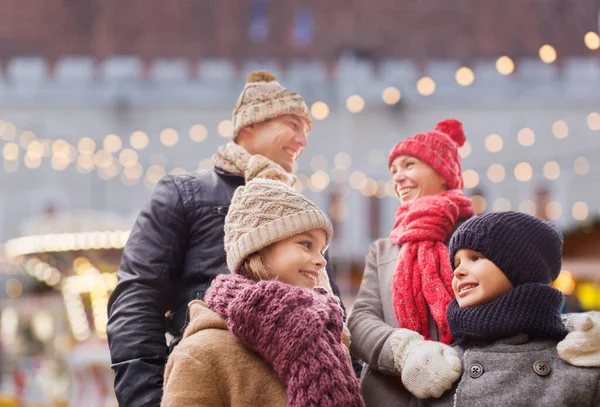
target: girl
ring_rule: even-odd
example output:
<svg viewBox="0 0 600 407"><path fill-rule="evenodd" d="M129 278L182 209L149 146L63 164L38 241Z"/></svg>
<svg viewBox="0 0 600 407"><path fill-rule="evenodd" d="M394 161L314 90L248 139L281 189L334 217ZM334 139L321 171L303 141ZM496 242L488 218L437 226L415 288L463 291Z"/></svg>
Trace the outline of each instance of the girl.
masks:
<svg viewBox="0 0 600 407"><path fill-rule="evenodd" d="M458 150L466 140L461 123L455 120L446 120L439 123L433 131L412 136L400 142L392 149L388 164L400 205L396 213L396 221L389 238L376 241L370 248L359 293L348 321L353 340L351 350L364 361L366 365L361 378L361 390L367 406L404 406L418 403L411 393L419 398L440 397L461 375L461 365L458 353L447 345L454 340L446 318L446 310L453 298L451 265L448 260L447 242L455 229L474 214L471 200L464 195L461 162ZM561 342L561 356L570 363L579 364L583 359L569 353L583 342L588 345L590 353L599 353L600 342L586 331L569 334L575 336L572 340L568 337ZM596 315L596 327L600 325Z"/></svg>
<svg viewBox="0 0 600 407"><path fill-rule="evenodd" d="M206 294L205 301L190 302L190 322L183 339L169 358L165 372L163 406L363 406L358 381L354 375L347 348L342 344L343 328L342 312L337 299L326 290L317 287L326 279L324 254L332 238L332 226L326 215L292 188L279 181L264 179L254 179L236 190L225 223L225 246L228 267L233 274L217 276Z"/></svg>
<svg viewBox="0 0 600 407"><path fill-rule="evenodd" d="M429 404L436 406L596 406L600 405L600 368L582 368L569 365L557 356L557 343L566 337L567 331L561 320L560 312L564 301L564 294L550 286L561 270L562 235L553 225L527 214L515 212L502 212L471 219L458 228L450 242L450 257L454 267L452 286L455 298L450 304L447 314L449 326L459 348L465 368L458 386L438 400L432 399Z"/></svg>

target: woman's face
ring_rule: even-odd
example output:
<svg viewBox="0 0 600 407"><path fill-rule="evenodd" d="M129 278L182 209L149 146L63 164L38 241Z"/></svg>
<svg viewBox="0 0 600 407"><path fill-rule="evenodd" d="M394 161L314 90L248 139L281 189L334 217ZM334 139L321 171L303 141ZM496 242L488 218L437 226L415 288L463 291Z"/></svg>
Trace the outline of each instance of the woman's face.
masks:
<svg viewBox="0 0 600 407"><path fill-rule="evenodd" d="M305 288L313 289L318 281L319 271L325 267L327 263L324 257L325 248L327 243L327 235L325 231L321 229L314 229L277 242L260 251L263 262L274 278L288 284Z"/></svg>
<svg viewBox="0 0 600 407"><path fill-rule="evenodd" d="M394 190L397 196L403 204L414 201L425 196L435 195L448 189L443 177L427 164L421 160L415 157L406 155L400 155L394 159L389 169L394 183Z"/></svg>

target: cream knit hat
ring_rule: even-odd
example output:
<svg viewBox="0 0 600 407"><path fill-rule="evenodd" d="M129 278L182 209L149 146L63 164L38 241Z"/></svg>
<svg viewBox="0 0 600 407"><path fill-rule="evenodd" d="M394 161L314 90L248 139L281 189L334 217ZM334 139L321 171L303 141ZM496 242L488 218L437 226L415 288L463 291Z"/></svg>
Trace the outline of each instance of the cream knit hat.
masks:
<svg viewBox="0 0 600 407"><path fill-rule="evenodd" d="M247 126L288 114L292 114L307 118L310 131L312 123L306 103L300 95L281 86L277 81L274 75L266 71L255 71L249 73L247 77L247 82L235 106L233 113L233 133L232 140L236 139L241 129Z"/></svg>
<svg viewBox="0 0 600 407"><path fill-rule="evenodd" d="M327 247L331 241L333 230L332 224L326 215L314 204L291 187L279 181L267 179L256 178L237 188L232 199L225 221L224 229L225 235L224 242L228 267L231 272L237 272L246 257L276 242L310 230L319 228L325 230L327 237Z"/></svg>

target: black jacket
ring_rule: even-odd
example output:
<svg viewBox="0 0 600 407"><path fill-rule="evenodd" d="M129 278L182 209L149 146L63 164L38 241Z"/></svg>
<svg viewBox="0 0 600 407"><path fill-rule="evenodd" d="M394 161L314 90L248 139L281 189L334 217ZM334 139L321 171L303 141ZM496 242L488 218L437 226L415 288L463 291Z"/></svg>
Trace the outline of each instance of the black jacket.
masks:
<svg viewBox="0 0 600 407"><path fill-rule="evenodd" d="M109 299L108 310L109 316L107 331L113 369L115 373L115 391L120 407L159 407L162 394L164 368L169 351L165 337L166 331L175 336L175 344L185 328L188 303L193 299L202 298L211 281L216 275L227 272L224 245L224 220L235 189L244 183L244 178L217 170L211 170L181 175L164 177L156 186L149 201L139 214L123 252L122 260L117 274L119 283ZM327 270L333 290L339 297L339 291L333 279L332 268L329 264Z"/></svg>

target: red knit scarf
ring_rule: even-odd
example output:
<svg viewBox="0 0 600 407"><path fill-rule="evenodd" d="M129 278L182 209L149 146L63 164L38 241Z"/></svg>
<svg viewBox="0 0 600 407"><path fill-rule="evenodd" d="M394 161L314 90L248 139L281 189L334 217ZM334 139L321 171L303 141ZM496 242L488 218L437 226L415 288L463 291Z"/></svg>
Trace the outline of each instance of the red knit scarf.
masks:
<svg viewBox="0 0 600 407"><path fill-rule="evenodd" d="M453 342L446 316L446 311L450 302L454 297L452 290L452 279L453 275L448 252L445 242L451 233L457 220L468 218L474 214L472 202L461 190L454 189L431 196L427 196L399 207L396 212L396 222L390 236L392 242L401 246L396 268L392 280L392 288L393 304L399 327L414 330L430 340L427 306L440 330L441 342L446 343Z"/></svg>

